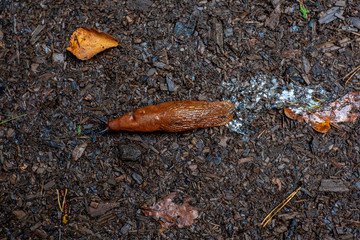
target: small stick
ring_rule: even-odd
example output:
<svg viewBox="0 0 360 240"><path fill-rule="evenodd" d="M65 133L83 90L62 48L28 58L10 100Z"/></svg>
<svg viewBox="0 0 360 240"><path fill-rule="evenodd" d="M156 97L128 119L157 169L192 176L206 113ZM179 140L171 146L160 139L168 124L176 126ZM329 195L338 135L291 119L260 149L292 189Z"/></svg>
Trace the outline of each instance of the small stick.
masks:
<svg viewBox="0 0 360 240"><path fill-rule="evenodd" d="M57 193L57 198L60 211L63 212L65 203L65 199L68 191L69 190L65 189L65 193L64 193L62 205L60 202L60 196L58 188L56 191Z"/></svg>
<svg viewBox="0 0 360 240"><path fill-rule="evenodd" d="M360 65L359 65L356 67L346 75L345 76L344 78L343 76L343 80L347 79L345 83L346 84L348 83L359 70L360 69Z"/></svg>
<svg viewBox="0 0 360 240"><path fill-rule="evenodd" d="M21 115L20 115L10 119L2 121L1 123L0 121L0 125L4 124L5 123L9 122L16 119L27 115L28 114L23 114Z"/></svg>
<svg viewBox="0 0 360 240"><path fill-rule="evenodd" d="M263 228L264 227L265 227L274 216L290 201L298 192L301 188L302 187L299 187L285 199L276 207L265 217L261 224Z"/></svg>

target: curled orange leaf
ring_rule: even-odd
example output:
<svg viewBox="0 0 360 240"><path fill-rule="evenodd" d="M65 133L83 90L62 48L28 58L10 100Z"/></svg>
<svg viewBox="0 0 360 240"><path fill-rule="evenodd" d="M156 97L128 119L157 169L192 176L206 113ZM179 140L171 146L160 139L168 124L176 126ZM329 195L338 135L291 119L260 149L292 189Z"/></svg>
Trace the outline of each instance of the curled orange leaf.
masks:
<svg viewBox="0 0 360 240"><path fill-rule="evenodd" d="M326 106L321 107L320 109L313 112L307 112L302 109L297 109L285 108L284 111L285 115L289 118L301 122L305 121L305 122L310 124L313 129L319 132L324 133L330 129L330 125L333 124L333 125L340 122L352 122L356 120L359 114L360 106L360 92L350 92L343 97L335 101Z"/></svg>
<svg viewBox="0 0 360 240"><path fill-rule="evenodd" d="M118 44L118 40L112 36L100 31L93 29L83 27L77 29L72 35L69 44L71 45L66 49L74 54L78 59L83 60L87 60L91 58L98 53L112 47L116 47Z"/></svg>

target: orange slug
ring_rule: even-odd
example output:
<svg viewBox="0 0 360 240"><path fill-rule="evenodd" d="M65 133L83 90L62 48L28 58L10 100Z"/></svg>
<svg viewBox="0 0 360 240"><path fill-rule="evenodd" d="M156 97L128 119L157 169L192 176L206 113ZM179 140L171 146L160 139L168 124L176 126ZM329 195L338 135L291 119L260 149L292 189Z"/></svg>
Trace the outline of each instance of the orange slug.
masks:
<svg viewBox="0 0 360 240"><path fill-rule="evenodd" d="M173 132L178 132L200 128L204 128L224 125L231 121L233 117L235 108L234 105L226 101L217 101L213 102L201 101L173 101L171 102L166 102L156 105L151 105L126 114L119 118L117 118L108 122L106 128L107 130L118 131L141 132L152 132L156 131Z"/></svg>

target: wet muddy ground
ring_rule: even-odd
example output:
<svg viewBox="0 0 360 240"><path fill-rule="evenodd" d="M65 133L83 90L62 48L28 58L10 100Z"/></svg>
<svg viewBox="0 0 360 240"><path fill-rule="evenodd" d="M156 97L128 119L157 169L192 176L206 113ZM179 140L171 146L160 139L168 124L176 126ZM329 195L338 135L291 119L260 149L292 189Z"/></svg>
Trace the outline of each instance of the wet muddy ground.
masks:
<svg viewBox="0 0 360 240"><path fill-rule="evenodd" d="M266 105L269 99L263 99L256 105L239 114L245 125L245 132L234 132L230 125L178 133L107 133L96 137L79 134L102 126L93 116L111 119L138 108L167 101L182 100L226 100L246 101L246 97L228 88L224 82L235 81L240 85L257 88L249 83L252 77L262 74L266 82L275 77L281 86L295 86L299 88L318 85L336 98L359 88L359 76L355 75L347 85L342 78L359 64L360 4L356 1L304 1L309 13L303 19L298 1L154 1L148 0L120 1L8 1L0 1L0 122L23 114L27 115L0 125L0 239L160 239L360 239L360 210L359 121L341 124L341 129L333 128L325 134L317 133L310 126L286 118L281 108ZM174 225L164 230L156 219L144 215L143 206L151 206L174 191L179 204L192 197L190 204L198 209L200 215L191 226L180 228ZM66 50L72 32L83 26L92 27L111 34L120 41L119 46L105 51L86 61L79 60ZM301 185L299 193L263 228L260 223L271 210ZM98 203L114 203L112 210L99 216L92 216L88 208ZM60 207L66 189L68 223L60 211L57 190L60 196Z"/></svg>

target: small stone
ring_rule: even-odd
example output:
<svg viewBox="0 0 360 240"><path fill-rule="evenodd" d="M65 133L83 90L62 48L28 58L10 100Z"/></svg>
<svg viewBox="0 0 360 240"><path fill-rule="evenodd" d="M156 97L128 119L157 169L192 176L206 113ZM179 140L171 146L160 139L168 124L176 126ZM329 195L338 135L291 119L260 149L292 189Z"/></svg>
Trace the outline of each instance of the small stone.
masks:
<svg viewBox="0 0 360 240"><path fill-rule="evenodd" d="M44 185L44 190L47 190L51 188L55 185L55 182L53 181L51 181L47 183Z"/></svg>
<svg viewBox="0 0 360 240"><path fill-rule="evenodd" d="M63 63L64 61L64 55L60 53L54 53L53 56L53 61L56 63Z"/></svg>
<svg viewBox="0 0 360 240"><path fill-rule="evenodd" d="M134 43L139 44L143 41L139 38L135 38L134 41Z"/></svg>
<svg viewBox="0 0 360 240"><path fill-rule="evenodd" d="M341 7L345 7L346 6L346 2L344 1L337 1L335 4L335 6Z"/></svg>
<svg viewBox="0 0 360 240"><path fill-rule="evenodd" d="M315 218L318 216L318 212L317 209L311 209L307 211L306 210L306 214L307 218Z"/></svg>
<svg viewBox="0 0 360 240"><path fill-rule="evenodd" d="M360 190L360 181L355 183L356 187Z"/></svg>
<svg viewBox="0 0 360 240"><path fill-rule="evenodd" d="M214 163L217 165L219 165L220 164L222 159L220 158L222 157L216 156L213 158Z"/></svg>
<svg viewBox="0 0 360 240"><path fill-rule="evenodd" d="M93 128L94 125L92 124L86 124L88 125L84 125L83 127L85 130Z"/></svg>
<svg viewBox="0 0 360 240"><path fill-rule="evenodd" d="M129 161L136 161L142 154L141 150L135 145L132 144L128 145L121 145L120 143L119 148L119 156L122 160Z"/></svg>
<svg viewBox="0 0 360 240"><path fill-rule="evenodd" d="M38 168L37 168L35 172L36 174L40 174L40 175L44 173L46 170L45 168L40 167Z"/></svg>
<svg viewBox="0 0 360 240"><path fill-rule="evenodd" d="M148 70L147 75L148 76L152 76L156 73L156 69L154 68L152 68Z"/></svg>
<svg viewBox="0 0 360 240"><path fill-rule="evenodd" d="M140 186L142 184L143 180L142 176L136 173L134 173L133 172L132 177Z"/></svg>
<svg viewBox="0 0 360 240"><path fill-rule="evenodd" d="M228 37L233 36L233 29L231 28L227 28L229 29L225 29L224 32L225 37Z"/></svg>
<svg viewBox="0 0 360 240"><path fill-rule="evenodd" d="M127 234L130 229L131 229L131 225L127 223L120 229L122 230L120 230L123 235Z"/></svg>
<svg viewBox="0 0 360 240"><path fill-rule="evenodd" d="M15 130L11 128L8 129L6 134L7 138L13 138L15 135Z"/></svg>
<svg viewBox="0 0 360 240"><path fill-rule="evenodd" d="M196 170L198 166L195 164L191 164L193 165L189 165L188 167L191 171L195 171Z"/></svg>

